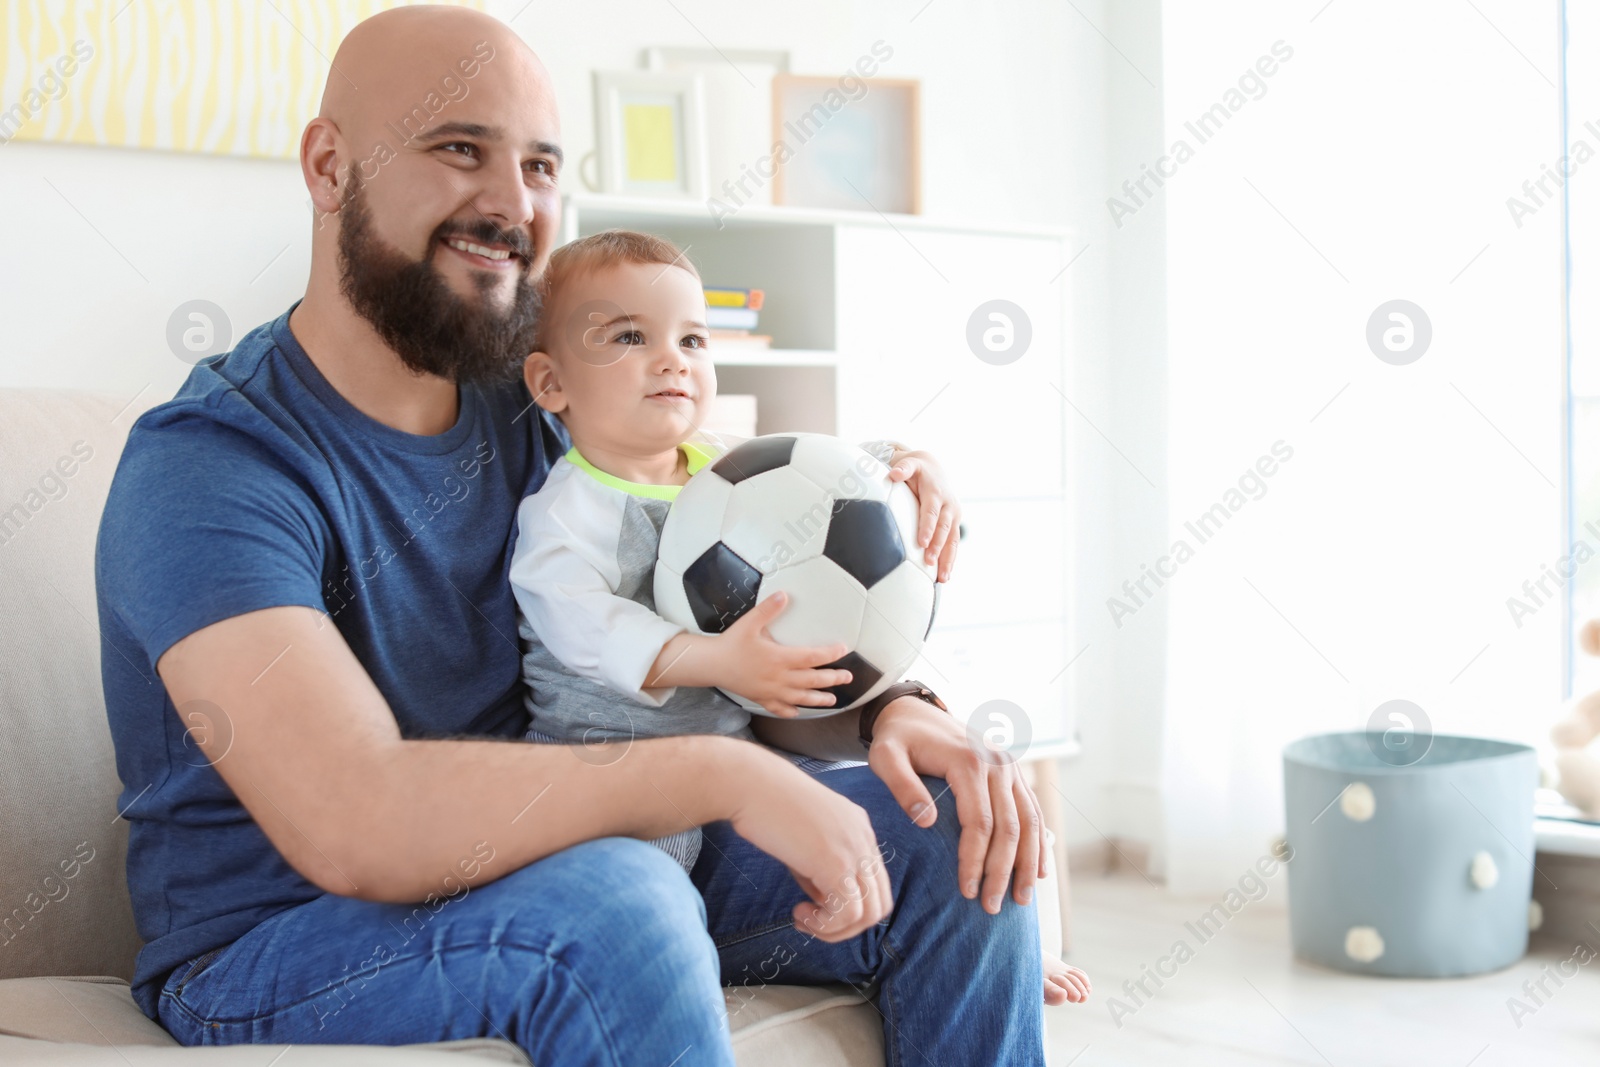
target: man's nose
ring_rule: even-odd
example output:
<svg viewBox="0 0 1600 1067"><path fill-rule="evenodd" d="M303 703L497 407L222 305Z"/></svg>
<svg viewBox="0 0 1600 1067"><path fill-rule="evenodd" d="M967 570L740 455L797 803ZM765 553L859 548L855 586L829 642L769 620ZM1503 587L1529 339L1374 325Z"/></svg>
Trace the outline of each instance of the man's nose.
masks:
<svg viewBox="0 0 1600 1067"><path fill-rule="evenodd" d="M490 221L504 228L526 229L534 219L534 197L526 182L519 161L510 156L498 156L486 164L478 173L478 187L473 198L473 206Z"/></svg>

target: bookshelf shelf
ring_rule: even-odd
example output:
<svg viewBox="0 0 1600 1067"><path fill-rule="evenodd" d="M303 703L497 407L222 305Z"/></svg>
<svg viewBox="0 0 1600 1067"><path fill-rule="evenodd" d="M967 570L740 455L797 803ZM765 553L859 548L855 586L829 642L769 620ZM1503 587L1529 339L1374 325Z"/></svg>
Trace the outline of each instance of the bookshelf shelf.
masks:
<svg viewBox="0 0 1600 1067"><path fill-rule="evenodd" d="M719 350L714 341L712 347L713 362L718 366L775 367L836 367L840 360L839 354L831 350L731 348Z"/></svg>
<svg viewBox="0 0 1600 1067"><path fill-rule="evenodd" d="M916 231L947 231L1031 237L1045 236L1070 237L1071 231L1065 228L1010 226L943 216L917 215L751 204L720 214L697 200L629 197L595 193L569 193L564 199L564 221L571 227L580 216L586 232L615 227L631 227L640 218L657 219L668 225L721 232L734 228L783 226L789 228L805 226L827 228L843 225L877 227ZM573 239L575 229L563 239Z"/></svg>

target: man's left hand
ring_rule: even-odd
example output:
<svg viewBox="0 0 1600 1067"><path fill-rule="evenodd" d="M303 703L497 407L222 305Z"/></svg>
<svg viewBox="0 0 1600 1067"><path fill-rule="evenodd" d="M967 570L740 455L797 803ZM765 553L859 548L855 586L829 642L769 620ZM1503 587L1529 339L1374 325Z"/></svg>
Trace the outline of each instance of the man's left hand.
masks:
<svg viewBox="0 0 1600 1067"><path fill-rule="evenodd" d="M958 884L963 897L978 898L981 880L983 907L992 914L999 914L1008 879L1014 874L1013 897L1020 906L1030 903L1035 882L1046 875L1042 812L1034 794L1012 762L994 762L979 755L969 743L964 727L950 715L914 696L904 696L885 706L875 723L867 762L919 827L931 827L939 814L934 800L918 774L943 777L955 796L961 831L958 853Z"/></svg>
<svg viewBox="0 0 1600 1067"><path fill-rule="evenodd" d="M889 470L890 481L907 483L919 502L918 545L924 549L925 562L930 565L937 563L937 581L948 581L955 561L959 540L960 505L951 490L941 467L931 455L924 451L897 451Z"/></svg>

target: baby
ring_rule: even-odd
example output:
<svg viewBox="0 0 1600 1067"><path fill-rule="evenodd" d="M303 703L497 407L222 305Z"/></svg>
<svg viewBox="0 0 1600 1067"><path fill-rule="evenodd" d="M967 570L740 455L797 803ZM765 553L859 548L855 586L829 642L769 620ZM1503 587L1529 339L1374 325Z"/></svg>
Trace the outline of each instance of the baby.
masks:
<svg viewBox="0 0 1600 1067"><path fill-rule="evenodd" d="M691 634L654 613L653 574L660 532L671 502L688 479L721 452L697 433L717 391L701 282L693 265L669 242L630 231L608 231L570 243L553 253L545 275L544 321L537 351L526 359L524 378L537 404L562 418L574 445L553 467L543 487L521 503L510 575L519 608L526 698L533 720L527 739L547 743L628 741L632 737L708 733L755 739L748 712L719 691L731 690L782 716L835 703L825 688L849 681L849 672L825 667L845 654L845 645L802 649L777 644L763 629L781 605L781 593L767 611L750 612L718 636ZM1089 995L1088 977L1047 953L1044 962L1046 1002L1081 1001ZM690 870L698 856L702 832L695 828L654 841ZM829 766L800 756L790 757L814 770ZM891 446L865 445L888 462Z"/></svg>

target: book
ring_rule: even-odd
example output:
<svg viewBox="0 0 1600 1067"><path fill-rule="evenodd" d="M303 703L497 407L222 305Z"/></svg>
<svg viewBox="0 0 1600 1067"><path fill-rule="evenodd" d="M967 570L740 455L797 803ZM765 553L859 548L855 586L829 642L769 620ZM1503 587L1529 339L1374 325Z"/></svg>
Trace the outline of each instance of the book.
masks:
<svg viewBox="0 0 1600 1067"><path fill-rule="evenodd" d="M706 326L712 329L752 329L757 325L758 313L756 309L744 307L707 306Z"/></svg>
<svg viewBox="0 0 1600 1067"><path fill-rule="evenodd" d="M717 287L706 287L704 291L708 307L750 308L757 311L762 307L764 299L764 291L760 289L748 289Z"/></svg>
<svg viewBox="0 0 1600 1067"><path fill-rule="evenodd" d="M772 336L755 334L747 330L710 330L710 350L714 357L731 351L736 352L759 350L769 350L772 346Z"/></svg>

